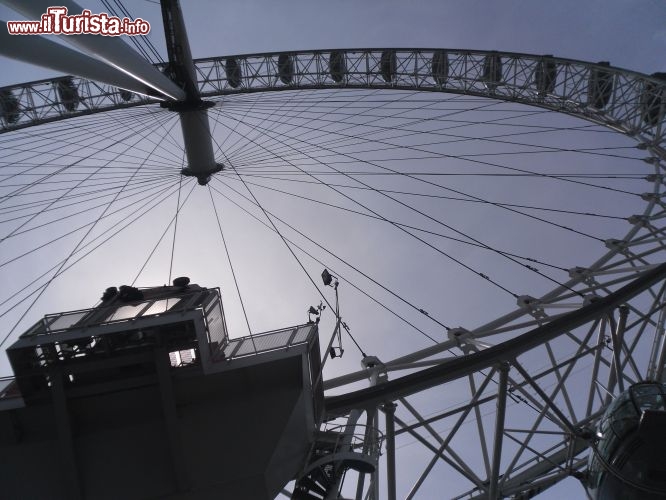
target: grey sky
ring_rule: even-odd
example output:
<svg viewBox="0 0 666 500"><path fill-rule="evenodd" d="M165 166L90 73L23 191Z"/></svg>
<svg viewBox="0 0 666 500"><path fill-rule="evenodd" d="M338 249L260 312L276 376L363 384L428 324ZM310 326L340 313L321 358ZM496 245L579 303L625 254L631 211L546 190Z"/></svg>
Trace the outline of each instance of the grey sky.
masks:
<svg viewBox="0 0 666 500"><path fill-rule="evenodd" d="M250 1L232 0L224 1L182 1L194 57L290 50L367 47L438 47L484 49L541 54L591 61L608 60L615 66L646 73L666 70L666 3L659 1L624 0L606 1L446 1ZM250 319L260 330L285 326L279 321L293 321L294 313L276 314L278 324L269 325L272 311L300 310L302 303L319 301L306 283L298 287L297 297L277 295L273 289L262 289L261 282L265 275L249 273L250 263L266 259L261 250L273 244L270 235L263 240L242 237L245 221L229 222L240 236L233 240L234 248L248 261L240 284L256 292ZM417 294L419 285L409 281L409 273L397 260L376 263L376 242L391 246L391 235L373 233L373 225L354 228L361 242L366 234L368 250L359 252L359 259L407 292ZM0 57L0 86L50 77L53 73ZM163 47L159 9L153 2L137 1L126 4L134 16L149 20L153 25L152 41L159 49ZM39 314L84 306L89 301L91 290L83 289L71 293L77 297L71 306L63 293L38 307ZM223 285L231 300L235 293L229 286L228 275L221 272L206 274L205 268L196 267L201 284L211 286ZM583 497L579 486L573 481L566 481L539 498ZM146 254L138 257L126 248L118 247L115 251L118 262L133 260L132 274ZM370 323L355 317L359 336L382 343L378 333L361 332ZM183 227L197 225L198 211L183 213ZM176 274L192 274L192 263L185 260L177 264ZM109 285L114 284L117 274L114 269L99 269ZM323 228L313 229L322 240L335 240L335 235ZM203 247L200 254L217 260L222 255ZM274 257L276 266L287 259L284 249L276 249L279 257ZM0 19L20 18L1 6ZM281 279L300 271L290 262ZM345 369L356 369L359 360L355 357L345 362ZM163 279L162 267L147 275L154 279ZM84 5L96 12L105 10L93 2ZM231 319L238 328L244 327L239 316ZM374 323L378 331L392 323ZM450 287L442 287L437 293L452 293ZM163 259L170 249L161 248ZM156 222L150 237L158 233ZM85 272L95 274L94 265ZM341 231L342 226L335 226L332 232ZM178 250L188 253L186 245Z"/></svg>

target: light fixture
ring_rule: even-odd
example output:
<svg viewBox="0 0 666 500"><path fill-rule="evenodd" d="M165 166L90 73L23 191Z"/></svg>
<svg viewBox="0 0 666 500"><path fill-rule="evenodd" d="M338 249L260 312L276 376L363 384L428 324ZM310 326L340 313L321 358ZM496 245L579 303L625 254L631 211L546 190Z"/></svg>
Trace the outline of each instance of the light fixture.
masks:
<svg viewBox="0 0 666 500"><path fill-rule="evenodd" d="M332 281L333 281L333 277L327 269L324 269L324 270L321 275L324 285L327 286L331 285Z"/></svg>
<svg viewBox="0 0 666 500"><path fill-rule="evenodd" d="M308 310L308 324L312 324L314 323L318 324L321 318L321 312L327 307L320 302L320 304L316 307L310 306ZM315 318L313 319L313 314Z"/></svg>

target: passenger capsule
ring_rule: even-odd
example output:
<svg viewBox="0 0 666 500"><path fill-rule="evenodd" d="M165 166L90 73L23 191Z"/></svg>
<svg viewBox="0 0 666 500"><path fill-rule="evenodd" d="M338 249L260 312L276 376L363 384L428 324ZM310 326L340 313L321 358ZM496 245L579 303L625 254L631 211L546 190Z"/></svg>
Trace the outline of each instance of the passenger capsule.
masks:
<svg viewBox="0 0 666 500"><path fill-rule="evenodd" d="M502 64L501 55L493 53L485 56L483 67L483 79L490 87L495 87L502 81Z"/></svg>
<svg viewBox="0 0 666 500"><path fill-rule="evenodd" d="M124 102L128 102L132 100L134 94L128 90L120 89L119 93L121 98Z"/></svg>
<svg viewBox="0 0 666 500"><path fill-rule="evenodd" d="M292 56L285 54L281 54L278 58L278 74L280 81L286 85L288 85L292 83L293 76L294 72L294 67L293 60Z"/></svg>
<svg viewBox="0 0 666 500"><path fill-rule="evenodd" d="M541 60L537 63L534 75L534 82L539 96L544 96L553 92L555 88L557 75L557 64L546 56L546 57Z"/></svg>
<svg viewBox="0 0 666 500"><path fill-rule="evenodd" d="M666 85L666 73L655 73L650 76L664 81L663 86L653 82L646 82L641 97L641 113L644 123L650 126L655 126L660 122L664 115L663 105L664 89L664 85Z"/></svg>
<svg viewBox="0 0 666 500"><path fill-rule="evenodd" d="M347 73L345 53L342 51L332 51L330 55L329 62L329 72L332 79L337 83L341 83L344 79Z"/></svg>
<svg viewBox="0 0 666 500"><path fill-rule="evenodd" d="M620 500L633 499L650 500L663 499L666 495L666 468L663 454L666 447L666 385L655 382L646 382L633 385L614 400L605 411L598 426L596 439L588 463L589 472L586 485L591 499L608 500Z"/></svg>
<svg viewBox="0 0 666 500"><path fill-rule="evenodd" d="M225 69L227 81L229 85L233 88L237 88L241 85L242 77L241 68L236 58L231 57L226 59L225 64Z"/></svg>
<svg viewBox="0 0 666 500"><path fill-rule="evenodd" d="M432 60L432 75L437 84L441 85L445 84L448 78L449 65L447 52L441 50L434 52Z"/></svg>
<svg viewBox="0 0 666 500"><path fill-rule="evenodd" d="M74 83L71 77L66 77L56 81L56 87L61 103L66 110L70 112L75 111L78 107L80 100L77 88Z"/></svg>
<svg viewBox="0 0 666 500"><path fill-rule="evenodd" d="M397 58L395 50L386 50L382 52L380 63L380 73L384 81L388 83L392 82L395 78L397 65Z"/></svg>
<svg viewBox="0 0 666 500"><path fill-rule="evenodd" d="M19 110L20 108L18 100L9 89L2 89L0 92L0 112L4 121L8 124L15 124L19 118Z"/></svg>
<svg viewBox="0 0 666 500"><path fill-rule="evenodd" d="M596 109L602 109L609 104L613 89L613 74L609 71L599 68L591 68L588 86L588 104ZM596 65L608 67L610 66L609 62L604 61L599 63Z"/></svg>

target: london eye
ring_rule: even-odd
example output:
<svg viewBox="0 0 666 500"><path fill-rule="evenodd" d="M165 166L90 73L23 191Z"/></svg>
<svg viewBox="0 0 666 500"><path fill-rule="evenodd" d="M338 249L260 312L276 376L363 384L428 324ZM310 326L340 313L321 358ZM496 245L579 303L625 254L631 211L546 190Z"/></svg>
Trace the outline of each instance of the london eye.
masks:
<svg viewBox="0 0 666 500"><path fill-rule="evenodd" d="M518 51L456 49L437 43L423 49L392 45L256 52L199 58L199 37L188 23L194 57L174 56L182 43L176 27L167 56L150 44L137 47L148 67L187 96L169 95L169 87L142 93L74 74L8 84L0 89L1 272L4 285L0 298L3 350L45 314L94 308L99 293L111 286L158 287L186 275L201 286L220 287L230 342L225 356L230 359L267 332L293 324L317 325L323 368L313 375L313 387L321 383L324 400L315 436L297 474L276 493L281 498L554 498L562 492L649 495L662 495L659 466L634 472L626 438L660 440L658 412L663 412L664 322L664 125L666 85L656 66L637 73L608 63ZM153 29L161 29L164 11L151 4ZM98 9L122 12L122 5L106 3Z"/></svg>

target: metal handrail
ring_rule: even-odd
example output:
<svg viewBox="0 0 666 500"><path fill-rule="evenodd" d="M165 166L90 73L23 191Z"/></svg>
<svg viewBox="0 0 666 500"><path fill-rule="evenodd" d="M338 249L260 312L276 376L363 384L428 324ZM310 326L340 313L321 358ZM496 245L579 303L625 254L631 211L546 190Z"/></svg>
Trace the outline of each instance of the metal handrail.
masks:
<svg viewBox="0 0 666 500"><path fill-rule="evenodd" d="M129 302L126 304L120 304L116 303L108 306L83 309L47 314L28 330L29 334L23 335L33 336L48 335L59 332L67 331L76 328L88 327L125 322L144 317L154 317L169 314L202 309L202 304L187 308L179 308L177 303L175 308L164 311L151 314L143 314L151 305L160 300L173 299L178 299L187 305L187 299L199 293L199 290L180 296L160 297L156 297L135 302ZM124 305L136 305L137 309L137 315L131 317L109 320L104 319ZM79 316L79 318L73 321L70 325L53 329L51 327L57 320L68 316ZM84 321L87 314L92 316L89 321Z"/></svg>
<svg viewBox="0 0 666 500"><path fill-rule="evenodd" d="M254 349L249 353L238 355L237 353L243 346L247 342L256 344L258 339L265 338L272 335L283 333L299 329L308 326L312 327L315 325L305 324L300 326L278 329L243 337L231 339L220 349L223 350L231 344L236 344L231 354L225 359L229 361L233 359L242 358L260 353L264 353L278 351L288 349L291 347L306 344L311 340L311 331L305 339L296 341L293 334L284 345L271 347Z"/></svg>
<svg viewBox="0 0 666 500"><path fill-rule="evenodd" d="M385 437L378 427L364 424L356 424L353 429L361 428L363 432L346 430L348 425L334 425L329 428L327 423L321 433L325 433L336 434L335 447L336 451L341 442L348 439L350 441L344 445L351 451L372 457L379 454Z"/></svg>
<svg viewBox="0 0 666 500"><path fill-rule="evenodd" d="M363 424L356 424L354 428L361 428L365 431L347 430L347 425L325 426L323 431L316 437L310 452L310 461L301 475L306 476L310 471L330 462L352 460L357 462L361 456L363 462L376 464L381 454L381 449L385 436L377 427ZM322 443L321 439L325 433L335 436L331 443L332 447L330 452L317 455L317 443Z"/></svg>

